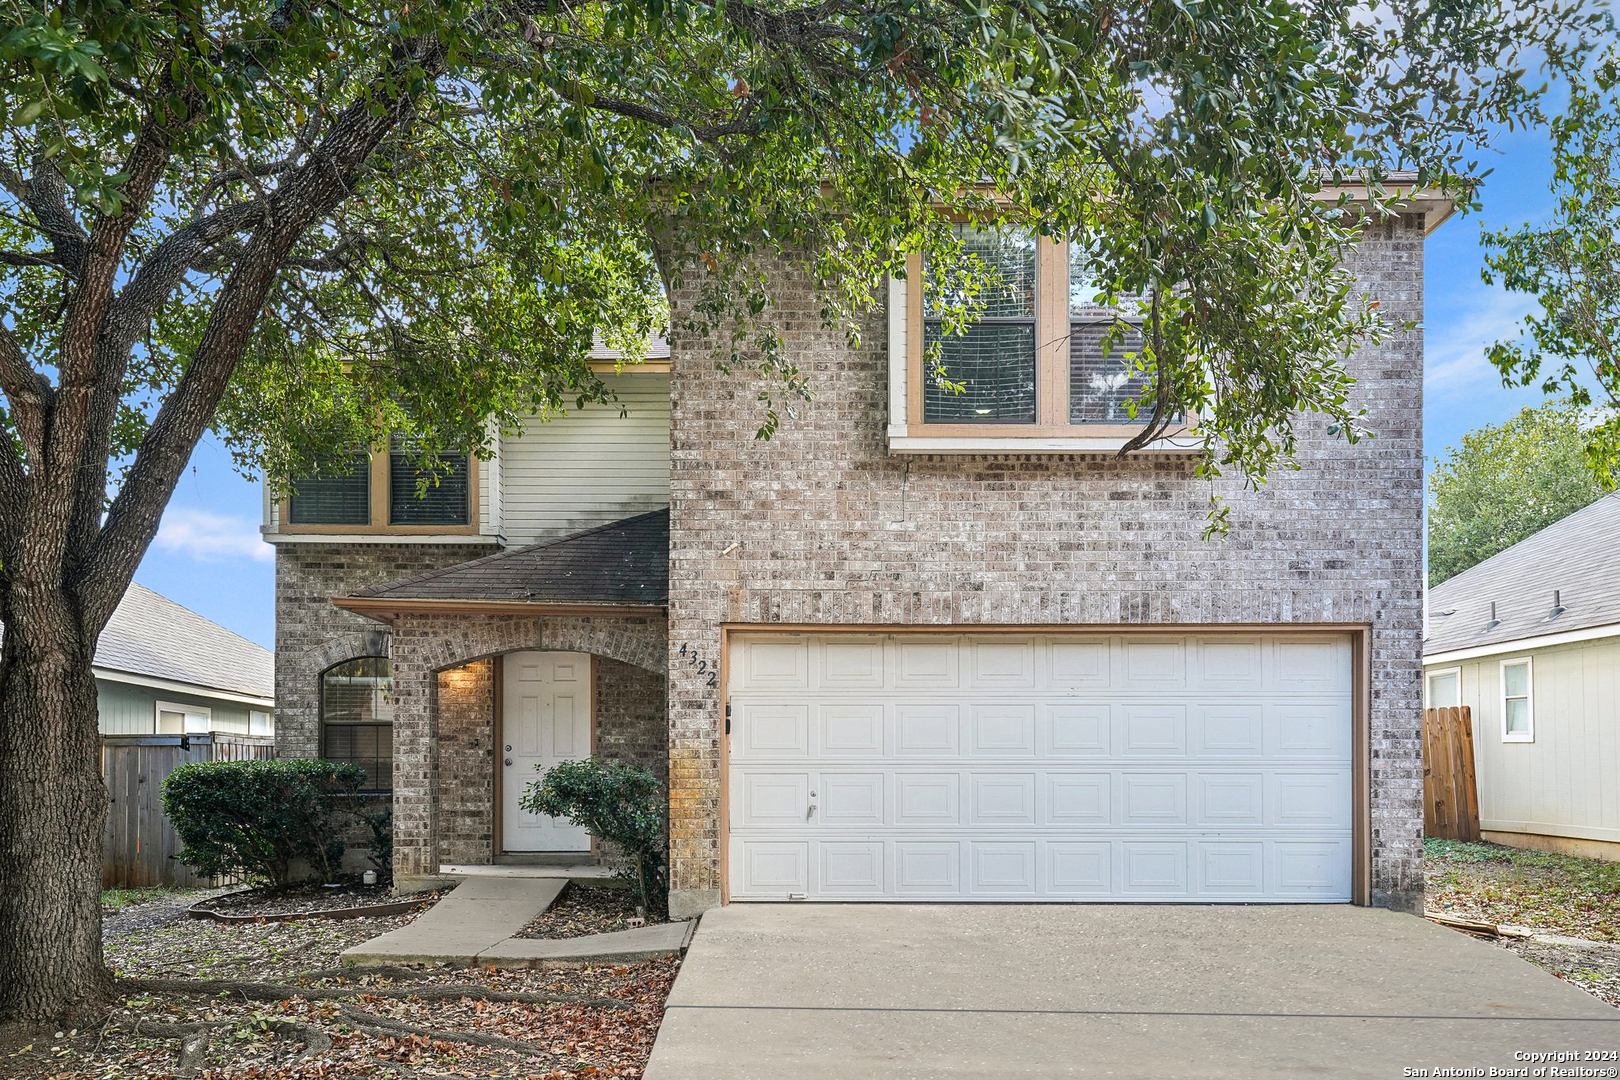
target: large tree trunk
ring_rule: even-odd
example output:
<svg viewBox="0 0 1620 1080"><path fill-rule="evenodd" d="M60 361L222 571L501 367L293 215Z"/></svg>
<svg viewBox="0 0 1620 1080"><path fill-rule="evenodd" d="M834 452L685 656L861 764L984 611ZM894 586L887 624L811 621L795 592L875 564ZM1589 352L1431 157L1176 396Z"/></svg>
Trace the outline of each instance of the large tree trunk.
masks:
<svg viewBox="0 0 1620 1080"><path fill-rule="evenodd" d="M91 663L93 645L81 631L76 606L66 595L19 597L15 586L6 608L3 648L0 652L0 1021L55 1021L94 1006L106 997L111 984L102 962L99 896L104 822L109 801L101 774L96 689Z"/></svg>

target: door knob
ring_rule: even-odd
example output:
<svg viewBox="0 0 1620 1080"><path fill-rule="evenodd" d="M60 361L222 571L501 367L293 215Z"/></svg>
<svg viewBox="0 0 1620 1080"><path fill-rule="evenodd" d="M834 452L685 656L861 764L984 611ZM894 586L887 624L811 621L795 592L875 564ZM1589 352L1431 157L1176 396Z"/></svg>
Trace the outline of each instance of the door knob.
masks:
<svg viewBox="0 0 1620 1080"><path fill-rule="evenodd" d="M513 759L509 757L504 759L504 763L507 767L513 765Z"/></svg>

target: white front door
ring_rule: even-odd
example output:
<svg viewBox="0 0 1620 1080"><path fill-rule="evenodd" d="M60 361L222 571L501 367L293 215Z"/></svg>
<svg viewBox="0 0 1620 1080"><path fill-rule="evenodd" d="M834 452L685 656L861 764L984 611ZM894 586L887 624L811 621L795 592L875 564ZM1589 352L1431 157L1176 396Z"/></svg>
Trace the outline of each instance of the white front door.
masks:
<svg viewBox="0 0 1620 1080"><path fill-rule="evenodd" d="M588 758L592 751L592 693L590 656L582 653L526 651L509 654L504 659L502 731L503 790L502 849L508 852L550 852L589 851L591 839L585 830L562 819L526 812L518 803L529 785L559 762Z"/></svg>

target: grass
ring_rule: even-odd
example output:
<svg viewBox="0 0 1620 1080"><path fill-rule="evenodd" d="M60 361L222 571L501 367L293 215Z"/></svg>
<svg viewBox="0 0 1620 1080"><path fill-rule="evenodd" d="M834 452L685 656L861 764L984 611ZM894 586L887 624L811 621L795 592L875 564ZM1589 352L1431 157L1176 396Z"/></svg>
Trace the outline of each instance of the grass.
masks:
<svg viewBox="0 0 1620 1080"><path fill-rule="evenodd" d="M1620 941L1620 863L1479 843L1432 839L1425 841L1427 906L1454 914L1479 917L1492 922L1517 924L1594 940Z"/></svg>
<svg viewBox="0 0 1620 1080"><path fill-rule="evenodd" d="M178 890L171 886L141 888L115 888L101 891L101 908L106 909L120 909L156 900L171 895Z"/></svg>

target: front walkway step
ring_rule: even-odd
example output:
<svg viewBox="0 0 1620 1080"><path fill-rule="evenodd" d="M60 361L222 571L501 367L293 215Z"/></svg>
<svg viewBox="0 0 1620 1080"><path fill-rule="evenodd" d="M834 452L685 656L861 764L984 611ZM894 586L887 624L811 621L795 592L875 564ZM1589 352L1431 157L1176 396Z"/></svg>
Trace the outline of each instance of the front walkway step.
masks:
<svg viewBox="0 0 1620 1080"><path fill-rule="evenodd" d="M340 956L343 963L366 966L402 963L437 963L473 964L480 953L509 938L551 906L568 882L566 878L503 877L469 877L411 923L347 950Z"/></svg>
<svg viewBox="0 0 1620 1080"><path fill-rule="evenodd" d="M684 953L696 925L695 921L658 924L568 939L540 939L510 938L479 954L476 962L481 966L520 968L540 966L548 962L614 962L625 963Z"/></svg>
<svg viewBox="0 0 1620 1080"><path fill-rule="evenodd" d="M548 864L444 864L439 867L440 876L460 878L483 877L533 878L554 878L584 880L605 880L613 878L613 871L608 867L592 863Z"/></svg>

